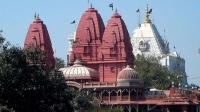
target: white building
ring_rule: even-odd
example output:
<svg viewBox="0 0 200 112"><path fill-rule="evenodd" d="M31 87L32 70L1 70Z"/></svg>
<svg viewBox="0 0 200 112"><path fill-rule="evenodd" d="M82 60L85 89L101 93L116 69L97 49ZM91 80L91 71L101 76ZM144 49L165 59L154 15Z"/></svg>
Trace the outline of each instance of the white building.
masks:
<svg viewBox="0 0 200 112"><path fill-rule="evenodd" d="M70 59L69 61L69 56L72 51L72 45L75 40L76 32L73 33L75 34L72 34L68 35L69 49L67 52L67 63L69 63Z"/></svg>
<svg viewBox="0 0 200 112"><path fill-rule="evenodd" d="M147 57L150 56L161 57L160 62L162 66L167 66L170 71L176 73L177 76L182 76L183 77L181 82L183 87L184 86L187 85L187 76L185 70L185 60L179 56L181 55L176 52L176 50L174 53L170 54L169 45L168 41L164 38L161 37L157 29L154 24L153 24L149 18L149 15L150 13L147 5L146 14L146 18L143 23L138 26L133 32L133 36L131 40L131 41L133 48L133 53L136 57L139 54Z"/></svg>

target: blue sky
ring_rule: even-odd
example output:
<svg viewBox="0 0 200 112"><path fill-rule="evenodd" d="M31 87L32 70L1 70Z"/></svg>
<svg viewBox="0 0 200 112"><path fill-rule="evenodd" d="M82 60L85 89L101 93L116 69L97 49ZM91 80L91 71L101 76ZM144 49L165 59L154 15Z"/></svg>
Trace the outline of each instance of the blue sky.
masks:
<svg viewBox="0 0 200 112"><path fill-rule="evenodd" d="M41 19L43 20L47 27L52 41L53 49L56 49L56 56L62 58L66 61L66 54L68 47L68 43L67 36L75 31L75 25L70 23L74 20L76 20L76 27L79 21L82 14L90 5L92 3L93 7L98 10L103 19L105 26L107 22L113 13L113 11L107 6L111 3L115 4L114 5L114 9L117 8L119 14L121 14L125 22L129 32L129 34L132 38L133 30L137 27L138 21L138 15L135 11L140 8L142 22L145 16L146 4L150 5L148 9L153 8L153 11L150 17L154 22L162 37L164 34L164 28L166 38L169 42L171 52L175 51L174 50L174 45L176 46L176 50L186 61L186 72L188 76L188 83L194 83L200 85L200 78L195 78L200 76L200 54L198 54L198 49L200 46L200 15L199 10L200 0L186 0L188 1L178 0L175 1L171 0L118 0L90 0L90 3L87 3L87 0L59 0L55 1L51 0L33 0L35 1L21 0L16 1L14 0L5 0L0 2L0 27L3 31L2 35L12 44L21 46L22 48L28 29L29 25L33 22L35 12L39 13Z"/></svg>

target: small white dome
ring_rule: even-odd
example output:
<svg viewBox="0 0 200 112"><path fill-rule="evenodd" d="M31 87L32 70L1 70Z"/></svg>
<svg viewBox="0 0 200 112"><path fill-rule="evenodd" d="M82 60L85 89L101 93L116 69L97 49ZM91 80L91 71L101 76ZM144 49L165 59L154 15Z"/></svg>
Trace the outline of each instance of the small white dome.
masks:
<svg viewBox="0 0 200 112"><path fill-rule="evenodd" d="M81 66L81 62L80 60L76 60L74 63L74 65L69 67L61 68L60 67L59 71L62 71L64 75L65 79L99 79L99 72L93 69L86 67L82 65Z"/></svg>

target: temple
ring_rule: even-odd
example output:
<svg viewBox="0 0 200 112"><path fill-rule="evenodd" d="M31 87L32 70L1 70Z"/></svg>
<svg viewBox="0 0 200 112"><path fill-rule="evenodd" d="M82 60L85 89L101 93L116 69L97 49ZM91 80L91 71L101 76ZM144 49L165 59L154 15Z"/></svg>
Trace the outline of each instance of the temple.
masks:
<svg viewBox="0 0 200 112"><path fill-rule="evenodd" d="M102 18L96 9L91 6L83 14L81 18L77 29L74 34L68 36L69 43L68 62L69 67L61 68L60 70L63 74L66 81L67 85L75 89L88 91L88 93L96 93L96 100L92 102L100 106L107 106L111 107L122 106L125 112L137 112L144 111L148 112L152 111L163 112L167 111L176 112L196 112L200 111L200 107L199 103L200 97L200 89L188 86L185 71L185 60L178 55L176 51L171 55L169 49L169 44L166 39L163 39L160 35L155 26L151 21L149 17L150 13L147 5L146 13L146 17L144 21L134 32L132 39L130 37L125 23L122 18L122 16L117 13L117 9L108 21L105 28ZM161 57L161 64L168 67L170 71L175 70L177 75L184 76L182 81L177 88L175 87L173 82L169 90L146 89L140 81L140 76L134 69L134 63L135 58L138 54L140 55Z"/></svg>
<svg viewBox="0 0 200 112"><path fill-rule="evenodd" d="M187 80L187 76L185 70L185 60L179 56L181 55L175 50L175 46L174 49L175 51L172 53L170 53L169 47L169 43L166 39L164 34L164 37L162 37L159 33L156 27L151 21L149 18L149 12L148 7L147 5L146 13L146 17L143 23L139 24L138 28L136 28L133 32L133 36L131 40L132 45L133 49L133 53L135 56L140 55L144 55L145 57L152 56L158 57L160 60L160 64L163 66L167 67L169 70L170 71L176 74L176 76L180 78L181 80L181 84L184 88L185 85L188 85Z"/></svg>
<svg viewBox="0 0 200 112"><path fill-rule="evenodd" d="M48 32L47 28L45 24L43 24L43 22L39 17L39 16L38 14L36 18L36 13L35 15L35 20L33 22L29 27L25 40L24 45L24 49L26 49L31 46L38 47L44 52L46 56L44 62L41 63L44 63L46 67L47 66L51 68L52 70L55 66L55 60L53 55L54 53L53 51L51 42L50 37L48 33Z"/></svg>
<svg viewBox="0 0 200 112"><path fill-rule="evenodd" d="M96 97L93 103L98 105L101 107L107 106L111 108L118 106L122 107L124 112L138 112L143 111L150 112L164 112L168 111L175 112L200 112L200 88L194 87L188 87L185 69L185 61L176 51L173 55L169 53L169 44L166 39L162 38L154 25L149 18L150 14L147 5L146 13L146 17L144 21L134 32L132 39L130 37L125 23L121 16L116 10L107 23L106 27L105 27L101 16L96 9L91 6L81 16L77 29L73 35L69 35L68 39L69 39L68 66L58 70L63 74L67 84L70 87L79 90L86 90L89 96L90 93L95 93ZM161 64L168 67L170 71L175 70L177 75L183 76L182 85L175 87L173 82L169 90L160 90L144 88L143 84L140 81L140 75L134 69L134 61L136 55L140 55L161 57ZM54 59L52 46L49 34L46 26L40 18L35 16L35 19L29 28L24 44L24 49L26 49L30 46L38 47L46 53L45 64L53 68L55 67L55 59Z"/></svg>

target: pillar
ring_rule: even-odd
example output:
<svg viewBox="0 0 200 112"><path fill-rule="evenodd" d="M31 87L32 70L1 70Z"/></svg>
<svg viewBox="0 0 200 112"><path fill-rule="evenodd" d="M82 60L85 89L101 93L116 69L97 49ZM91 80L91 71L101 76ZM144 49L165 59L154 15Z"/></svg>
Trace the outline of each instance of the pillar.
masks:
<svg viewBox="0 0 200 112"><path fill-rule="evenodd" d="M137 90L137 102L138 100L138 88Z"/></svg>
<svg viewBox="0 0 200 112"><path fill-rule="evenodd" d="M200 105L198 105L198 109L200 112Z"/></svg>
<svg viewBox="0 0 200 112"><path fill-rule="evenodd" d="M198 107L198 105L196 105L196 112L199 112Z"/></svg>
<svg viewBox="0 0 200 112"><path fill-rule="evenodd" d="M122 90L120 88L120 100L122 100Z"/></svg>
<svg viewBox="0 0 200 112"><path fill-rule="evenodd" d="M102 89L101 92L100 96L101 94L100 98L102 102L103 101L102 96L103 92L102 94Z"/></svg>
<svg viewBox="0 0 200 112"><path fill-rule="evenodd" d="M130 102L131 98L130 91L128 92L129 94L128 99Z"/></svg>
<svg viewBox="0 0 200 112"><path fill-rule="evenodd" d="M118 90L116 93L116 101L118 101L119 100L118 95Z"/></svg>
<svg viewBox="0 0 200 112"><path fill-rule="evenodd" d="M166 111L169 110L168 107L167 107L163 105L160 106L162 111Z"/></svg>
<svg viewBox="0 0 200 112"><path fill-rule="evenodd" d="M130 103L129 105L129 109L128 107L129 112L131 112L132 109Z"/></svg>
<svg viewBox="0 0 200 112"><path fill-rule="evenodd" d="M149 103L147 106L147 110L151 109L150 108Z"/></svg>
<svg viewBox="0 0 200 112"><path fill-rule="evenodd" d="M182 105L182 112L187 112L187 105Z"/></svg>
<svg viewBox="0 0 200 112"><path fill-rule="evenodd" d="M139 108L138 103L136 107L136 112L139 112Z"/></svg>
<svg viewBox="0 0 200 112"><path fill-rule="evenodd" d="M110 89L108 93L109 94L109 98L108 96L109 100L108 98L109 103L111 100L110 93Z"/></svg>
<svg viewBox="0 0 200 112"><path fill-rule="evenodd" d="M167 106L166 107L166 112L170 112L170 105L169 105Z"/></svg>

